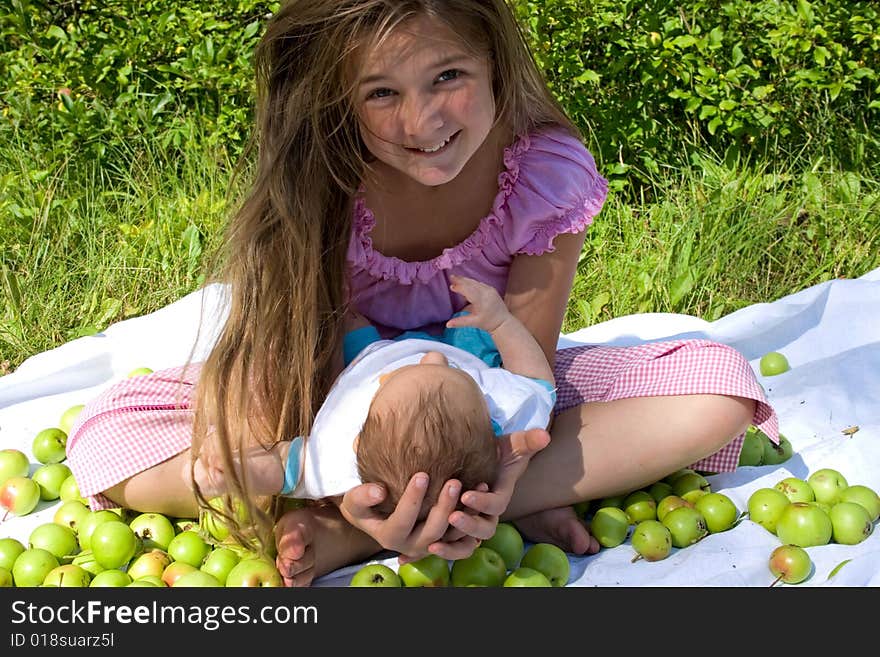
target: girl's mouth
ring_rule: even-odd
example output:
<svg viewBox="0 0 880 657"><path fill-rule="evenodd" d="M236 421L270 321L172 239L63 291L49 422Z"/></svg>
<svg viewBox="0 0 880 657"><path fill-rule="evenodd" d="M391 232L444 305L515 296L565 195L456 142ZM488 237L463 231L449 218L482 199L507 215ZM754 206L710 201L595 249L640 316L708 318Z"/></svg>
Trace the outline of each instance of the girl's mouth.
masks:
<svg viewBox="0 0 880 657"><path fill-rule="evenodd" d="M421 148L405 147L407 151L417 154L432 155L442 152L457 138L461 131L459 130L443 141L437 144L427 148Z"/></svg>

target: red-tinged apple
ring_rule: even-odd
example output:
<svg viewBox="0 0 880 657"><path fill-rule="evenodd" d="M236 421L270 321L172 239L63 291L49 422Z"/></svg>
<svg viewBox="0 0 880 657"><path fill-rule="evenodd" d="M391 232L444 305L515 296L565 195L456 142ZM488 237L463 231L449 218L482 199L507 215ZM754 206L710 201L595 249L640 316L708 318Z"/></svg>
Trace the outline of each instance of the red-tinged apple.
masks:
<svg viewBox="0 0 880 657"><path fill-rule="evenodd" d="M73 564L78 565L94 576L104 571L106 569L96 561L91 551L92 550L83 550L74 557L72 561Z"/></svg>
<svg viewBox="0 0 880 657"><path fill-rule="evenodd" d="M520 562L520 566L534 569L544 574L554 587L563 587L567 584L570 573L570 564L567 554L558 546L548 543L536 543L526 550Z"/></svg>
<svg viewBox="0 0 880 657"><path fill-rule="evenodd" d="M30 533L28 541L28 547L42 548L53 554L62 564L69 563L79 550L76 533L70 528L53 522L37 525Z"/></svg>
<svg viewBox="0 0 880 657"><path fill-rule="evenodd" d="M504 587L551 587L553 586L549 580L543 573L528 567L518 567L511 572L505 579L502 585Z"/></svg>
<svg viewBox="0 0 880 657"><path fill-rule="evenodd" d="M391 568L385 564L373 563L361 567L353 576L349 583L349 587L376 587L399 588L403 586L403 582L397 573Z"/></svg>
<svg viewBox="0 0 880 657"><path fill-rule="evenodd" d="M65 434L69 434L72 427L84 407L84 404L78 404L70 407L64 411L60 417L58 424L58 428L65 432Z"/></svg>
<svg viewBox="0 0 880 657"><path fill-rule="evenodd" d="M90 541L90 548L97 562L106 569L121 568L127 565L134 556L139 546L139 541L133 530L124 522L117 520L100 524L93 530Z"/></svg>
<svg viewBox="0 0 880 657"><path fill-rule="evenodd" d="M75 477L71 475L63 481L59 491L59 498L63 501L67 501L76 500L88 506L88 502L81 494L77 483Z"/></svg>
<svg viewBox="0 0 880 657"><path fill-rule="evenodd" d="M637 490L630 493L624 500L623 505L623 509L627 516L630 524L636 524L644 520L651 520L656 519L656 502L651 494L644 490Z"/></svg>
<svg viewBox="0 0 880 657"><path fill-rule="evenodd" d="M145 550L154 549L167 550L170 543L176 534L175 529L170 519L163 514L147 512L138 515L128 524L140 539Z"/></svg>
<svg viewBox="0 0 880 657"><path fill-rule="evenodd" d="M797 584L807 579L811 573L813 564L807 552L799 546L787 544L775 548L771 554L768 566L771 573L777 579L769 586L773 586L780 581L791 584Z"/></svg>
<svg viewBox="0 0 880 657"><path fill-rule="evenodd" d="M815 495L813 489L807 481L796 477L787 477L776 483L774 487L788 497L791 502L811 502L815 500Z"/></svg>
<svg viewBox="0 0 880 657"><path fill-rule="evenodd" d="M0 538L0 566L11 571L16 558L27 548L18 540L12 537Z"/></svg>
<svg viewBox="0 0 880 657"><path fill-rule="evenodd" d="M222 587L223 585L217 578L209 573L197 569L182 575L175 581L173 586L182 588L195 587Z"/></svg>
<svg viewBox="0 0 880 657"><path fill-rule="evenodd" d="M669 512L664 518L662 523L670 532L673 546L679 548L690 546L705 537L708 533L705 520L700 512L694 508L682 506Z"/></svg>
<svg viewBox="0 0 880 657"><path fill-rule="evenodd" d="M142 553L134 558L129 565L126 571L134 581L150 575L161 578L165 570L172 562L171 557L164 551L157 549L152 549Z"/></svg>
<svg viewBox="0 0 880 657"><path fill-rule="evenodd" d="M139 367L128 371L127 378L133 378L131 377L141 376L153 373L152 369L148 367Z"/></svg>
<svg viewBox="0 0 880 657"><path fill-rule="evenodd" d="M733 527L740 514L735 504L728 496L714 491L701 497L694 502L695 507L703 516L706 522L706 527L710 533L717 533L725 531Z"/></svg>
<svg viewBox="0 0 880 657"><path fill-rule="evenodd" d="M239 555L234 551L226 547L218 546L213 549L208 555L200 567L201 570L214 576L221 584L225 586L229 572L240 560Z"/></svg>
<svg viewBox="0 0 880 657"><path fill-rule="evenodd" d="M863 506L868 512L872 522L877 521L880 516L880 497L872 488L862 485L851 485L842 491L840 501L854 502Z"/></svg>
<svg viewBox="0 0 880 657"><path fill-rule="evenodd" d="M6 510L7 514L11 513L16 516L23 516L32 512L37 506L40 500L40 489L38 484L30 478L17 476L8 478L0 487L0 507Z"/></svg>
<svg viewBox="0 0 880 657"><path fill-rule="evenodd" d="M43 465L36 469L31 478L38 483L40 490L40 495L42 500L51 501L59 498L61 485L71 473L70 468L61 462Z"/></svg>
<svg viewBox="0 0 880 657"><path fill-rule="evenodd" d="M9 588L14 586L13 576L10 570L4 567L0 567L0 588Z"/></svg>
<svg viewBox="0 0 880 657"><path fill-rule="evenodd" d="M158 577L150 575L133 581L126 586L131 587L148 587L167 588L168 586L164 580Z"/></svg>
<svg viewBox="0 0 880 657"><path fill-rule="evenodd" d="M166 567L161 576L161 580L169 587L173 587L178 578L187 573L199 570L188 563L173 561ZM140 581L144 578L138 578L134 581Z"/></svg>
<svg viewBox="0 0 880 657"><path fill-rule="evenodd" d="M109 588L124 587L128 585L133 581L130 575L121 570L115 569L109 569L101 572L94 576L90 582L89 587L94 588L100 588L105 587Z"/></svg>
<svg viewBox="0 0 880 657"><path fill-rule="evenodd" d="M757 489L749 497L747 504L749 519L763 527L768 531L775 534L778 520L785 508L791 503L788 497L778 489L765 487Z"/></svg>
<svg viewBox="0 0 880 657"><path fill-rule="evenodd" d="M500 522L497 526L494 535L489 539L482 542L482 547L486 547L494 550L500 554L508 571L513 570L518 566L524 551L524 542L520 533L512 523L506 522Z"/></svg>
<svg viewBox="0 0 880 657"><path fill-rule="evenodd" d="M666 558L671 551L672 544L670 530L658 520L646 520L641 522L634 528L631 541L633 548L639 557L651 562L658 561Z"/></svg>
<svg viewBox="0 0 880 657"><path fill-rule="evenodd" d="M832 525L832 538L834 542L847 545L854 545L860 543L869 537L873 531L873 524L867 511L860 505L854 502L839 502L831 508L829 515Z"/></svg>
<svg viewBox="0 0 880 657"><path fill-rule="evenodd" d="M409 588L424 587L448 587L450 583L450 567L447 560L435 554L430 554L418 560L400 565L397 572L404 586Z"/></svg>
<svg viewBox="0 0 880 657"><path fill-rule="evenodd" d="M59 463L66 459L66 450L67 434L59 428L54 427L44 429L37 433L32 442L32 452L35 458L42 464Z"/></svg>
<svg viewBox="0 0 880 657"><path fill-rule="evenodd" d="M60 565L55 556L43 548L27 548L17 558L12 569L13 579L16 587L40 587L48 573Z"/></svg>
<svg viewBox="0 0 880 657"><path fill-rule="evenodd" d="M451 583L453 587L501 587L507 574L507 570L503 558L495 551L481 546L476 548L470 556L453 562L451 570Z"/></svg>
<svg viewBox="0 0 880 657"><path fill-rule="evenodd" d="M196 530L188 530L175 535L171 540L167 548L168 553L174 561L186 562L196 568L200 566L213 547L203 539Z"/></svg>
<svg viewBox="0 0 880 657"><path fill-rule="evenodd" d="M670 511L681 506L694 506L694 504L677 495L669 495L660 500L657 506L657 520L662 521L666 514Z"/></svg>
<svg viewBox="0 0 880 657"><path fill-rule="evenodd" d="M91 512L84 504L77 500L71 500L62 503L56 510L53 516L53 522L68 527L77 533L81 522Z"/></svg>
<svg viewBox="0 0 880 657"><path fill-rule="evenodd" d="M90 585L91 575L81 567L74 564L63 564L53 569L48 573L43 581L42 586L47 587L60 587L85 588Z"/></svg>
<svg viewBox="0 0 880 657"><path fill-rule="evenodd" d="M91 550L91 538L94 531L98 526L107 522L119 522L120 518L117 514L110 510L106 509L95 511L91 511L80 521L79 528L77 533L79 545L82 550Z"/></svg>
<svg viewBox="0 0 880 657"><path fill-rule="evenodd" d="M838 502L842 491L848 487L848 482L840 472L836 470L828 468L823 468L812 473L808 476L807 481L814 493L816 502L824 503L832 506Z"/></svg>
<svg viewBox="0 0 880 657"><path fill-rule="evenodd" d="M793 502L784 509L777 522L776 533L783 544L790 544L805 548L815 546L826 545L831 541L833 530L831 519L821 508L813 504L802 502Z"/></svg>
<svg viewBox="0 0 880 657"><path fill-rule="evenodd" d="M778 445L774 444L768 437L763 441L764 445L764 449L762 461L762 465L778 465L790 459L793 454L793 447L787 437L780 433L779 438L780 441Z"/></svg>
<svg viewBox="0 0 880 657"><path fill-rule="evenodd" d="M623 510L617 507L610 506L597 509L590 523L590 532L602 547L611 548L621 545L625 541L629 531L629 518Z"/></svg>
<svg viewBox="0 0 880 657"><path fill-rule="evenodd" d="M673 495L673 491L672 487L669 483L662 481L658 481L650 486L647 491L650 494L657 504L659 504L661 500L668 496Z"/></svg>
<svg viewBox="0 0 880 657"><path fill-rule="evenodd" d="M243 559L231 569L227 576L226 587L284 587L282 578L274 563L268 559L259 557L248 557Z"/></svg>
<svg viewBox="0 0 880 657"><path fill-rule="evenodd" d="M8 448L0 451L0 486L11 477L27 477L29 473L29 460L26 454L20 450Z"/></svg>

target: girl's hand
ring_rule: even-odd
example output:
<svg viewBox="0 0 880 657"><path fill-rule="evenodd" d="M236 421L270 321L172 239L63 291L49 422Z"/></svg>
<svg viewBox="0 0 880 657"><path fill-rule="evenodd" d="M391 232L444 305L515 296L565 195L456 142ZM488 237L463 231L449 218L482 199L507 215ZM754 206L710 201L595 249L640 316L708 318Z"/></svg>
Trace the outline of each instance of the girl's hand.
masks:
<svg viewBox="0 0 880 657"><path fill-rule="evenodd" d="M463 309L470 314L451 318L445 325L450 328L470 326L479 328L491 333L500 326L511 316L503 300L495 289L491 286L465 276L450 275L451 284L450 290L463 296L470 303Z"/></svg>

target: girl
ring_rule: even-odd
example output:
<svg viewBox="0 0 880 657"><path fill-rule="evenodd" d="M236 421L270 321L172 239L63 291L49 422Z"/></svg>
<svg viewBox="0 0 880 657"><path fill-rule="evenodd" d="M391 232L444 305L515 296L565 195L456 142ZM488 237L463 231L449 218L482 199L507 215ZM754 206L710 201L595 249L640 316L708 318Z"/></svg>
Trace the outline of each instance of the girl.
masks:
<svg viewBox="0 0 880 657"><path fill-rule="evenodd" d="M423 522L416 518L427 486L425 473L415 473L395 512L386 518L372 509L386 493L369 483L348 491L339 509L329 506L289 511L275 525L277 564L288 585L308 585L313 578L387 548L409 561L431 552L449 559L462 558L493 534L499 518L514 519L529 540L552 542L578 555L599 549L569 504L633 490L686 466L713 472L735 469L744 430L752 423L777 440L777 420L745 358L727 346L700 340L651 343L629 348L581 347L555 352L560 327L587 228L604 203L607 187L574 127L549 92L534 63L509 5L503 0L291 0L271 19L257 52L258 167L252 191L229 226L221 279L230 284L230 313L212 353L201 368L194 404L195 418L147 409L118 413L120 390L83 411L68 443L70 464L84 494L101 495L96 501L143 510L191 509L207 503L192 477L201 456L222 460L230 494L245 501L261 536L272 526L262 495L281 490L282 463L272 481L253 482L232 467L236 452L306 435L336 371L343 312L349 302L388 336L410 329L432 330L464 307L464 298L449 291L449 275L462 274L494 286L537 340L554 370L559 396L550 441L542 430L516 433L503 442L504 465L494 484L463 492L453 479ZM149 458L133 459L131 445L149 439L154 447ZM117 439L110 449L87 448L112 429ZM176 423L176 430L136 436L159 423ZM86 477L86 463L114 476ZM154 435L174 434L166 445ZM455 509L459 500L471 513Z"/></svg>

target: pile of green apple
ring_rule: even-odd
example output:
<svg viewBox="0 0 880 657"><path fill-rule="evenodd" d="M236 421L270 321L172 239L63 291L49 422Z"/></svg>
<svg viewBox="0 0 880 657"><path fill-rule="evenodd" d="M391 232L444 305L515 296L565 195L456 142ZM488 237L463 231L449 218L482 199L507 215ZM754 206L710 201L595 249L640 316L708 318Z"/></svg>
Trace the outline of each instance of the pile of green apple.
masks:
<svg viewBox="0 0 880 657"><path fill-rule="evenodd" d="M567 584L570 573L570 563L567 554L557 546L547 543L537 543L526 548L522 536L513 524L503 522L498 524L494 536L484 542L468 557L450 562L436 555L429 555L421 559L400 565L396 571L384 563L370 563L360 568L351 578L350 587L563 587Z"/></svg>
<svg viewBox="0 0 880 657"><path fill-rule="evenodd" d="M228 539L229 533L219 518L205 520L211 513L202 513L202 519L173 518L157 513L137 513L121 508L91 511L81 498L69 498L59 506L51 521L34 527L25 544L12 537L0 538L0 586L31 587L146 587L282 587L283 581L272 559L242 547Z"/></svg>
<svg viewBox="0 0 880 657"><path fill-rule="evenodd" d="M793 454L793 447L785 435L779 434L779 444L774 444L767 435L754 426L750 426L747 430L742 445L738 465L745 466L778 465L788 460Z"/></svg>

